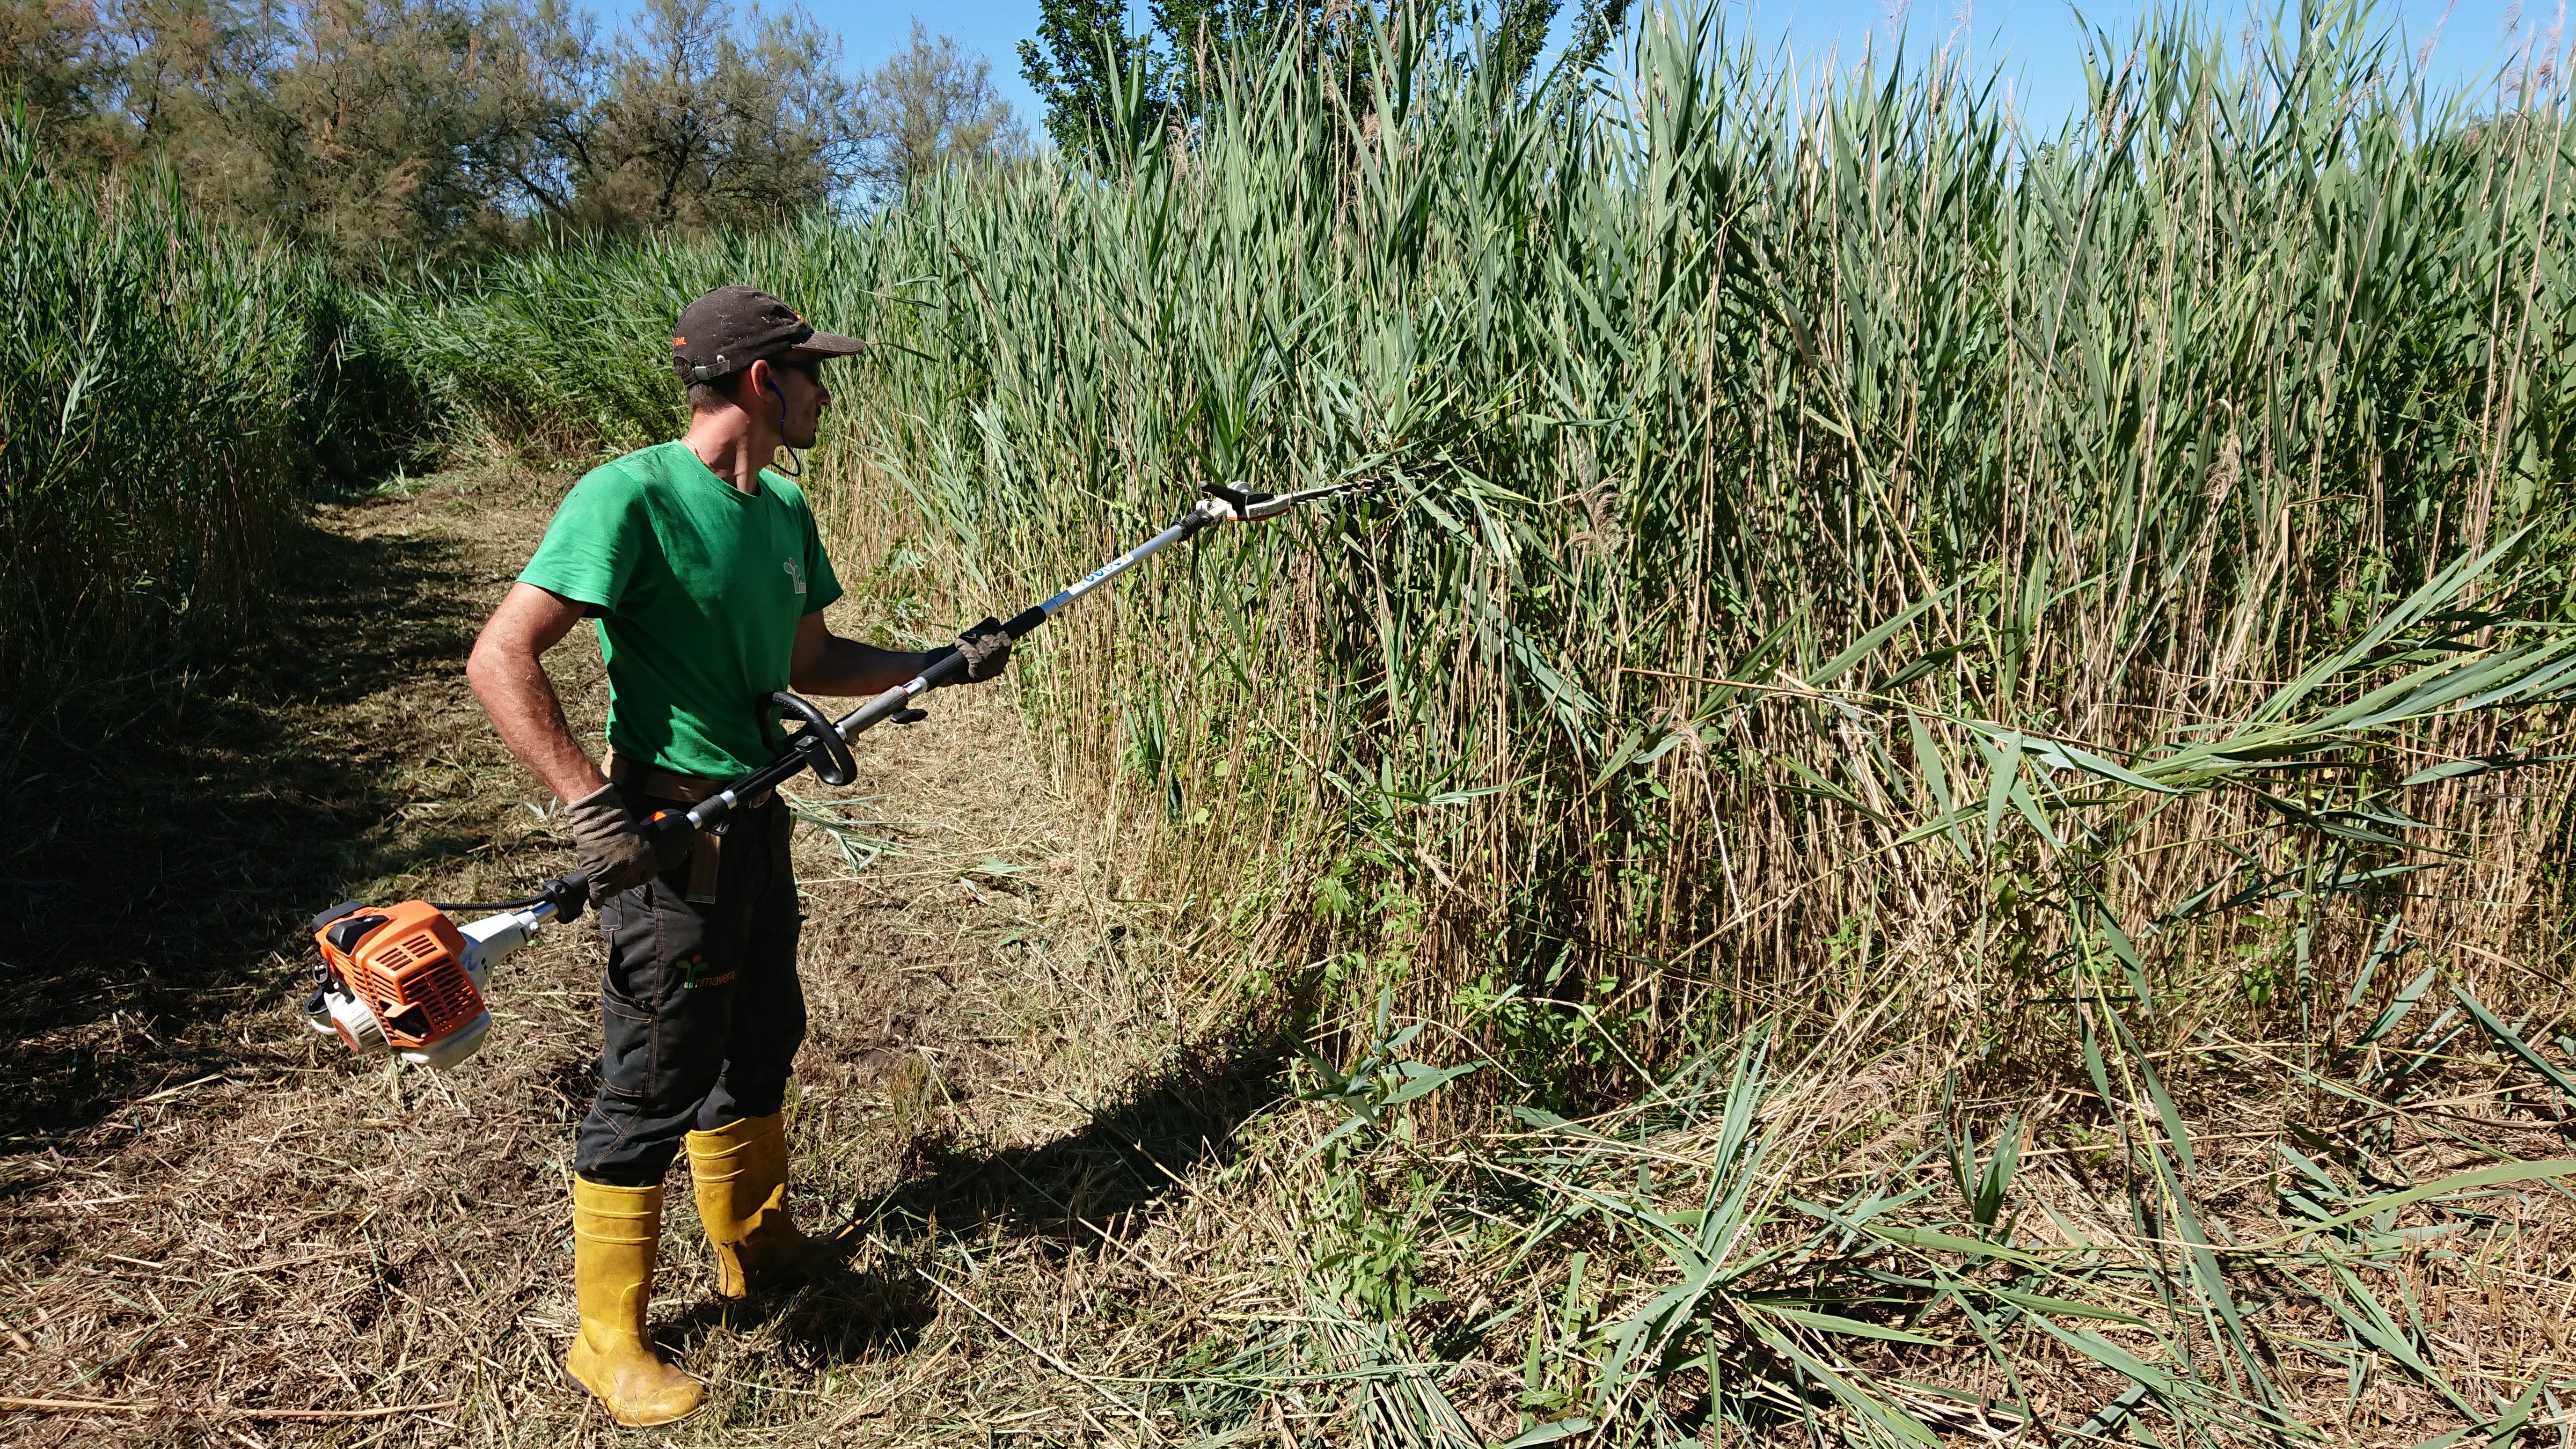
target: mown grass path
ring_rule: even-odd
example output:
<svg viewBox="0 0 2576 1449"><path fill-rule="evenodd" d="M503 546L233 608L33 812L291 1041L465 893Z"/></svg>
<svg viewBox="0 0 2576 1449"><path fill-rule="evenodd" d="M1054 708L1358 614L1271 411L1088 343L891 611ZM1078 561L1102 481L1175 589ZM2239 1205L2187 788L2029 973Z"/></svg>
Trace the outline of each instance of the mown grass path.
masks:
<svg viewBox="0 0 2576 1449"><path fill-rule="evenodd" d="M0 1107L0 1396L57 1407L0 1409L0 1439L13 1444L595 1443L620 1437L554 1369L573 1323L567 1201L571 1129L592 1089L599 945L589 920L550 932L495 977L496 1040L456 1074L370 1069L302 1026L303 916L337 898L498 898L572 863L540 793L494 742L461 679L470 634L533 544L568 478L500 467L441 475L407 494L320 507L252 636L218 671L137 686L113 752L78 748L99 699L12 721L13 922L0 949L13 979ZM1202 1192L1235 1155L1237 1130L1276 1095L1277 1054L1229 1045L1142 909L1109 900L1107 865L1043 773L1005 696L965 691L936 699L930 723L871 736L850 789L804 788L797 850L809 917L802 965L813 1021L791 1104L801 1218L852 1232L852 1271L815 1289L726 1309L716 1304L683 1168L674 1170L655 1316L666 1346L715 1388L708 1411L655 1443L1042 1442L1161 1437L1139 1421L1111 1429L1117 1394L1072 1372L1073 1361L1158 1356L1187 1325L1167 1286L1216 1235L1242 1233ZM579 728L596 728L605 700L594 648L577 638L549 660Z"/></svg>

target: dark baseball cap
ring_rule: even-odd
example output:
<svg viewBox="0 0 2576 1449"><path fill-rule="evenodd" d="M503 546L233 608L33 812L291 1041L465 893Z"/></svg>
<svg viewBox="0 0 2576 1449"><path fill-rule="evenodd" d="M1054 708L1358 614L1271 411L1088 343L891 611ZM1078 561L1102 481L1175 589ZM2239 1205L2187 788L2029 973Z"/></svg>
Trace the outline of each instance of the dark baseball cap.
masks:
<svg viewBox="0 0 2576 1449"><path fill-rule="evenodd" d="M736 285L717 288L699 297L681 315L672 339L674 368L683 383L713 381L738 373L756 360L784 358L802 362L855 355L867 346L861 340L819 331L780 299L756 288Z"/></svg>

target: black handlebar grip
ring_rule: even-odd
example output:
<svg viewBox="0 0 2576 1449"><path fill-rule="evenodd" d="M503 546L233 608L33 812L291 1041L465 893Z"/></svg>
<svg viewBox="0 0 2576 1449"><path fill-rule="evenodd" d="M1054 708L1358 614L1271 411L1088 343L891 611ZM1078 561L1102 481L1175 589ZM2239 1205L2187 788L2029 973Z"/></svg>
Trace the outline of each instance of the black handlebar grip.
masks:
<svg viewBox="0 0 2576 1449"><path fill-rule="evenodd" d="M586 872L578 869L545 882L539 889L538 898L555 906L557 923L567 923L579 919L588 897L588 877Z"/></svg>
<svg viewBox="0 0 2576 1449"><path fill-rule="evenodd" d="M1049 617L1042 606L1033 605L1002 624L1003 631L1015 641L1024 637L1044 623Z"/></svg>
<svg viewBox="0 0 2576 1449"><path fill-rule="evenodd" d="M925 665L919 676L928 688L938 688L953 685L965 679L967 666L966 659L951 645Z"/></svg>

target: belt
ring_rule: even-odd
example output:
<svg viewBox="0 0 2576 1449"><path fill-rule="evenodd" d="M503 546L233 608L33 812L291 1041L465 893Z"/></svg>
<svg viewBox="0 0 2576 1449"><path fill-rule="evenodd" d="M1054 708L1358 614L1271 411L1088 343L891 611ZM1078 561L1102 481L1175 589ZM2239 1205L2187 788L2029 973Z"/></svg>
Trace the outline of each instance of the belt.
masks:
<svg viewBox="0 0 2576 1449"><path fill-rule="evenodd" d="M607 775L619 788L652 798L676 800L693 805L722 792L728 782L663 770L610 754ZM698 829L693 840L685 899L694 904L713 903L718 897L722 842L727 825L719 824L712 829ZM771 804L776 792L767 790L737 803L736 809L757 809Z"/></svg>

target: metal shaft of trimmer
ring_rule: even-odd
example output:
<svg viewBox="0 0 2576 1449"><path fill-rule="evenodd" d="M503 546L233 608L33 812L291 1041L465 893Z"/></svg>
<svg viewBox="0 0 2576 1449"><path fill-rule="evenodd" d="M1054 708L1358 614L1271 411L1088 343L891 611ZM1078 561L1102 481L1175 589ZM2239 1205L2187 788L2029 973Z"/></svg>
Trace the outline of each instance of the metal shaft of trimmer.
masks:
<svg viewBox="0 0 2576 1449"><path fill-rule="evenodd" d="M1004 622L1002 628L1015 641L1032 632L1061 609L1163 549L1217 523L1269 517L1306 498L1306 494L1239 502L1216 496L1198 502L1164 530L1108 562L1065 589ZM951 651L904 684L889 689L833 723L834 730L845 742L904 711L921 694L959 681L966 666L963 657ZM706 828L722 822L737 803L792 779L806 768L810 757L792 752L693 806L685 816L691 827Z"/></svg>

